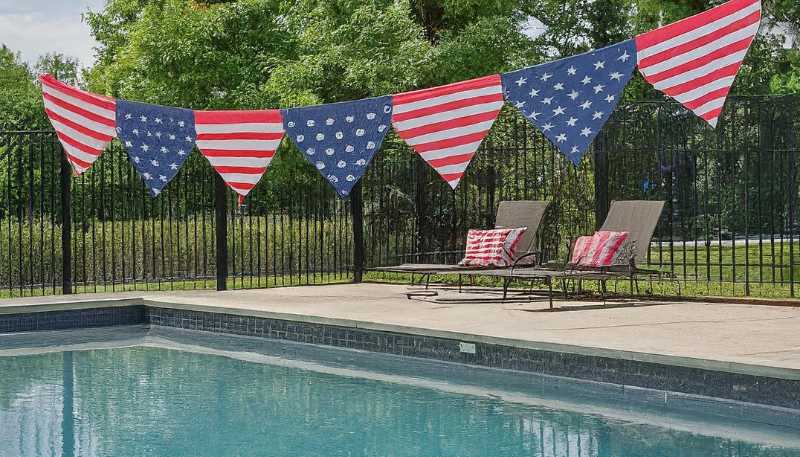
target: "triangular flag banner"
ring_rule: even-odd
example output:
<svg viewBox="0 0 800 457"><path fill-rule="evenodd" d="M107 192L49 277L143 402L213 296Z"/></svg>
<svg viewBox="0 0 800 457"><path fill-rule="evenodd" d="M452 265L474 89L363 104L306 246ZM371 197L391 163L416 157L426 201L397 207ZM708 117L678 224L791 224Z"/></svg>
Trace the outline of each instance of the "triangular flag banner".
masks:
<svg viewBox="0 0 800 457"><path fill-rule="evenodd" d="M507 99L563 153L575 164L579 164L583 156L616 107L627 84L631 79L635 63L635 46L632 39L612 46L551 62L503 74L502 77Z"/></svg>
<svg viewBox="0 0 800 457"><path fill-rule="evenodd" d="M648 81L656 88L679 102L709 123L712 127L716 127L727 96L750 46L758 31L761 17L761 2L757 0L732 0L710 10L635 37L639 70Z"/></svg>
<svg viewBox="0 0 800 457"><path fill-rule="evenodd" d="M391 97L385 96L355 101L289 109L283 111L284 123L287 134L303 155L328 181L342 198L347 197L366 170L367 166L380 147L389 128L392 110Z"/></svg>
<svg viewBox="0 0 800 457"><path fill-rule="evenodd" d="M260 110L258 111L195 111L196 144L201 152L223 179L240 197L240 202L254 188L268 168L281 141L284 131L280 110Z"/></svg>
<svg viewBox="0 0 800 457"><path fill-rule="evenodd" d="M403 139L455 189L458 185L475 153L492 126L504 104L501 80L499 74L438 87L399 94L392 96L394 111L392 118L393 125L399 136Z"/></svg>
<svg viewBox="0 0 800 457"><path fill-rule="evenodd" d="M159 195L163 189L176 175L195 145L194 112L188 109L168 107L122 100L118 100L116 112L118 123L117 130L118 136L128 152L129 158L151 192L155 196Z"/></svg>
<svg viewBox="0 0 800 457"><path fill-rule="evenodd" d="M65 151L66 157L77 176L89 169L116 135L115 100L110 98L86 92L57 80L53 76L45 74L40 77L42 87L45 110Z"/></svg>

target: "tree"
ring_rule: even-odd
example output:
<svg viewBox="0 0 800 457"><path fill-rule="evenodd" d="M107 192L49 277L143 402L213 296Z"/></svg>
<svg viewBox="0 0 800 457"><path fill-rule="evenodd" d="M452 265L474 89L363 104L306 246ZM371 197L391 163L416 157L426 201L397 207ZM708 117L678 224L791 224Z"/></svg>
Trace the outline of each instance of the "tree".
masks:
<svg viewBox="0 0 800 457"><path fill-rule="evenodd" d="M36 129L44 125L41 96L34 82L34 78L30 69L27 64L21 61L19 54L15 53L4 45L0 45L0 87L3 95L0 99L0 129Z"/></svg>

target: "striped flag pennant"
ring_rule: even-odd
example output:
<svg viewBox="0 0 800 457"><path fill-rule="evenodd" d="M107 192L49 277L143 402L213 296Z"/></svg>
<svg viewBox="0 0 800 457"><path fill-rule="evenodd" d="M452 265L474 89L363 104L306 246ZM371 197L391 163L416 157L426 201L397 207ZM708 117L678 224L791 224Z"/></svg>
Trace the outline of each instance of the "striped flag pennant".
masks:
<svg viewBox="0 0 800 457"><path fill-rule="evenodd" d="M49 74L40 75L45 110L63 147L66 157L77 176L89 169L116 135L116 101L111 98L90 93L61 82Z"/></svg>
<svg viewBox="0 0 800 457"><path fill-rule="evenodd" d="M240 203L256 185L268 168L284 135L284 129L280 110L259 110L255 111L194 111L198 148L231 189L238 193Z"/></svg>
<svg viewBox="0 0 800 457"><path fill-rule="evenodd" d="M504 103L501 79L500 75L489 76L443 86L398 94L393 96L393 108L392 123L399 136L427 161L453 189L457 187L475 153L490 130Z"/></svg>
<svg viewBox="0 0 800 457"><path fill-rule="evenodd" d="M716 127L727 96L749 48L758 31L761 17L761 0L732 0L717 7L696 15L635 37L639 70L648 81L656 88L679 102L709 123L712 127Z"/></svg>

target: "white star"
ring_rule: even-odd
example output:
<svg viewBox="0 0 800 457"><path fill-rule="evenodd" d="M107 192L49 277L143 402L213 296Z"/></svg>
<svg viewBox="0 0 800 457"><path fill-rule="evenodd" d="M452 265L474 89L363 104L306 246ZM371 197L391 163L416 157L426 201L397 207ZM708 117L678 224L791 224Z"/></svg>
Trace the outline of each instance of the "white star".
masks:
<svg viewBox="0 0 800 457"><path fill-rule="evenodd" d="M611 103L615 101L615 96L613 95L609 95L604 99L609 103Z"/></svg>
<svg viewBox="0 0 800 457"><path fill-rule="evenodd" d="M171 165L170 163L170 169L175 170L179 169L178 168L178 165L176 163L172 163Z"/></svg>
<svg viewBox="0 0 800 457"><path fill-rule="evenodd" d="M154 119L154 121L156 124L160 124L162 123L162 119L161 119L157 117L157 118Z"/></svg>
<svg viewBox="0 0 800 457"><path fill-rule="evenodd" d="M586 100L583 104L579 105L583 110L586 110L590 108L592 104L592 102L588 100Z"/></svg>
<svg viewBox="0 0 800 457"><path fill-rule="evenodd" d="M171 140L175 140L176 138L176 136L171 134L170 136L169 134L169 139Z"/></svg>
<svg viewBox="0 0 800 457"><path fill-rule="evenodd" d="M540 91L534 88L534 89L531 90L529 94L531 98L538 96Z"/></svg>
<svg viewBox="0 0 800 457"><path fill-rule="evenodd" d="M147 152L149 150L149 146L147 144L143 144L142 143L141 148L144 152Z"/></svg>
<svg viewBox="0 0 800 457"><path fill-rule="evenodd" d="M542 130L545 132L547 132L551 130L551 129L555 126L548 122L542 126Z"/></svg>
<svg viewBox="0 0 800 457"><path fill-rule="evenodd" d="M167 177L163 175L159 175L159 179L163 182L167 182Z"/></svg>
<svg viewBox="0 0 800 457"><path fill-rule="evenodd" d="M153 195L158 195L162 192L160 190L156 189L152 189L152 192L155 194Z"/></svg>
<svg viewBox="0 0 800 457"><path fill-rule="evenodd" d="M159 138L162 136L162 133L159 131L155 133L155 136Z"/></svg>
<svg viewBox="0 0 800 457"><path fill-rule="evenodd" d="M152 179L151 175L147 172L145 172L141 175L143 176L145 180L150 180Z"/></svg>
<svg viewBox="0 0 800 457"><path fill-rule="evenodd" d="M153 136L151 132L148 130L146 134L147 134L148 137L152 137Z"/></svg>
<svg viewBox="0 0 800 457"><path fill-rule="evenodd" d="M604 113L600 111L595 111L593 115L593 120L601 119L604 114Z"/></svg>
<svg viewBox="0 0 800 457"><path fill-rule="evenodd" d="M615 72L610 74L610 79L612 80L621 81L621 79L623 76L624 75L618 72Z"/></svg>
<svg viewBox="0 0 800 457"><path fill-rule="evenodd" d="M138 156L133 156L133 161L138 164L139 162L140 164L140 157Z"/></svg>
<svg viewBox="0 0 800 457"><path fill-rule="evenodd" d="M138 129L134 129L133 128L132 133L138 136L140 132Z"/></svg>
<svg viewBox="0 0 800 457"><path fill-rule="evenodd" d="M572 76L576 75L577 69L573 66L571 66L567 71L570 76Z"/></svg>
<svg viewBox="0 0 800 457"><path fill-rule="evenodd" d="M518 85L518 88L527 83L527 78L523 77L520 77L519 79L514 82Z"/></svg>
<svg viewBox="0 0 800 457"><path fill-rule="evenodd" d="M191 136L187 136L185 137L186 141L187 142L192 142L193 140Z"/></svg>
<svg viewBox="0 0 800 457"><path fill-rule="evenodd" d="M165 154L169 152L167 148L165 147L161 147L160 152L161 150L161 153Z"/></svg>
<svg viewBox="0 0 800 457"><path fill-rule="evenodd" d="M619 60L623 62L627 62L627 60L631 57L627 52L627 50L626 50L623 55L622 55L616 60Z"/></svg>
<svg viewBox="0 0 800 457"><path fill-rule="evenodd" d="M133 143L129 141L126 141L125 144L125 146L129 148L133 147Z"/></svg>
<svg viewBox="0 0 800 457"><path fill-rule="evenodd" d="M592 82L592 78L587 75L581 81L583 85L587 85L591 83Z"/></svg>
<svg viewBox="0 0 800 457"><path fill-rule="evenodd" d="M553 98L554 97L547 97L542 100L542 103L547 105L551 105Z"/></svg>
<svg viewBox="0 0 800 457"><path fill-rule="evenodd" d="M131 113L128 113L125 115L125 119L129 120L132 119L132 115Z"/></svg>
<svg viewBox="0 0 800 457"><path fill-rule="evenodd" d="M564 84L562 83L558 83L553 86L554 91L555 90L564 90Z"/></svg>
<svg viewBox="0 0 800 457"><path fill-rule="evenodd" d="M599 84L593 87L595 94L597 94L603 91L605 86L601 84Z"/></svg>
<svg viewBox="0 0 800 457"><path fill-rule="evenodd" d="M580 151L578 147L574 145L570 152L572 154L578 154Z"/></svg>
<svg viewBox="0 0 800 457"><path fill-rule="evenodd" d="M142 122L146 123L147 121L147 117L143 115L140 118L141 122Z"/></svg>
<svg viewBox="0 0 800 457"><path fill-rule="evenodd" d="M594 64L595 70L604 69L605 61L599 61L595 63Z"/></svg>
<svg viewBox="0 0 800 457"><path fill-rule="evenodd" d="M178 123L179 127L183 127L185 126L185 122L183 121L179 121Z"/></svg>
<svg viewBox="0 0 800 457"><path fill-rule="evenodd" d="M553 75L545 72L540 79L542 80L540 81L545 81L545 82L549 80Z"/></svg>
<svg viewBox="0 0 800 457"><path fill-rule="evenodd" d="M589 137L593 132L592 131L590 128L587 127L581 130L581 136Z"/></svg>
<svg viewBox="0 0 800 457"><path fill-rule="evenodd" d="M187 155L185 151L181 149L181 150L178 151L178 155L181 156Z"/></svg>
<svg viewBox="0 0 800 457"><path fill-rule="evenodd" d="M555 116L560 115L565 113L565 109L563 107L559 106L557 108L553 110L553 115Z"/></svg>
<svg viewBox="0 0 800 457"><path fill-rule="evenodd" d="M560 143L567 141L567 135L563 133L562 133L556 137L557 142Z"/></svg>
<svg viewBox="0 0 800 457"><path fill-rule="evenodd" d="M575 127L576 123L578 119L573 117L569 117L571 118L567 121L567 125L573 127Z"/></svg>
<svg viewBox="0 0 800 457"><path fill-rule="evenodd" d="M522 109L526 103L527 102L522 101L518 101L515 103L515 107L519 109Z"/></svg>
<svg viewBox="0 0 800 457"><path fill-rule="evenodd" d="M573 101L576 100L580 93L574 90L569 94L568 95Z"/></svg>
<svg viewBox="0 0 800 457"><path fill-rule="evenodd" d="M535 120L538 120L538 116L542 114L542 113L534 111L528 116L528 117Z"/></svg>
<svg viewBox="0 0 800 457"><path fill-rule="evenodd" d="M156 160L154 159L150 161L151 165L155 167L157 167L159 166L159 162Z"/></svg>

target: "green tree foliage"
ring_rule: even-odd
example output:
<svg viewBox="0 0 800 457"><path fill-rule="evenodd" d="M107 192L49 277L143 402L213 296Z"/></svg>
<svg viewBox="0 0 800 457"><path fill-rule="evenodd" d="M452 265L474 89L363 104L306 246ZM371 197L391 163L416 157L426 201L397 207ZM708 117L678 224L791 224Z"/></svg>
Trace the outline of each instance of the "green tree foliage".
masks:
<svg viewBox="0 0 800 457"><path fill-rule="evenodd" d="M26 63L22 62L19 56L4 45L0 45L0 93L0 129L20 129L35 128L42 125L43 117L41 96L34 82L34 75Z"/></svg>

